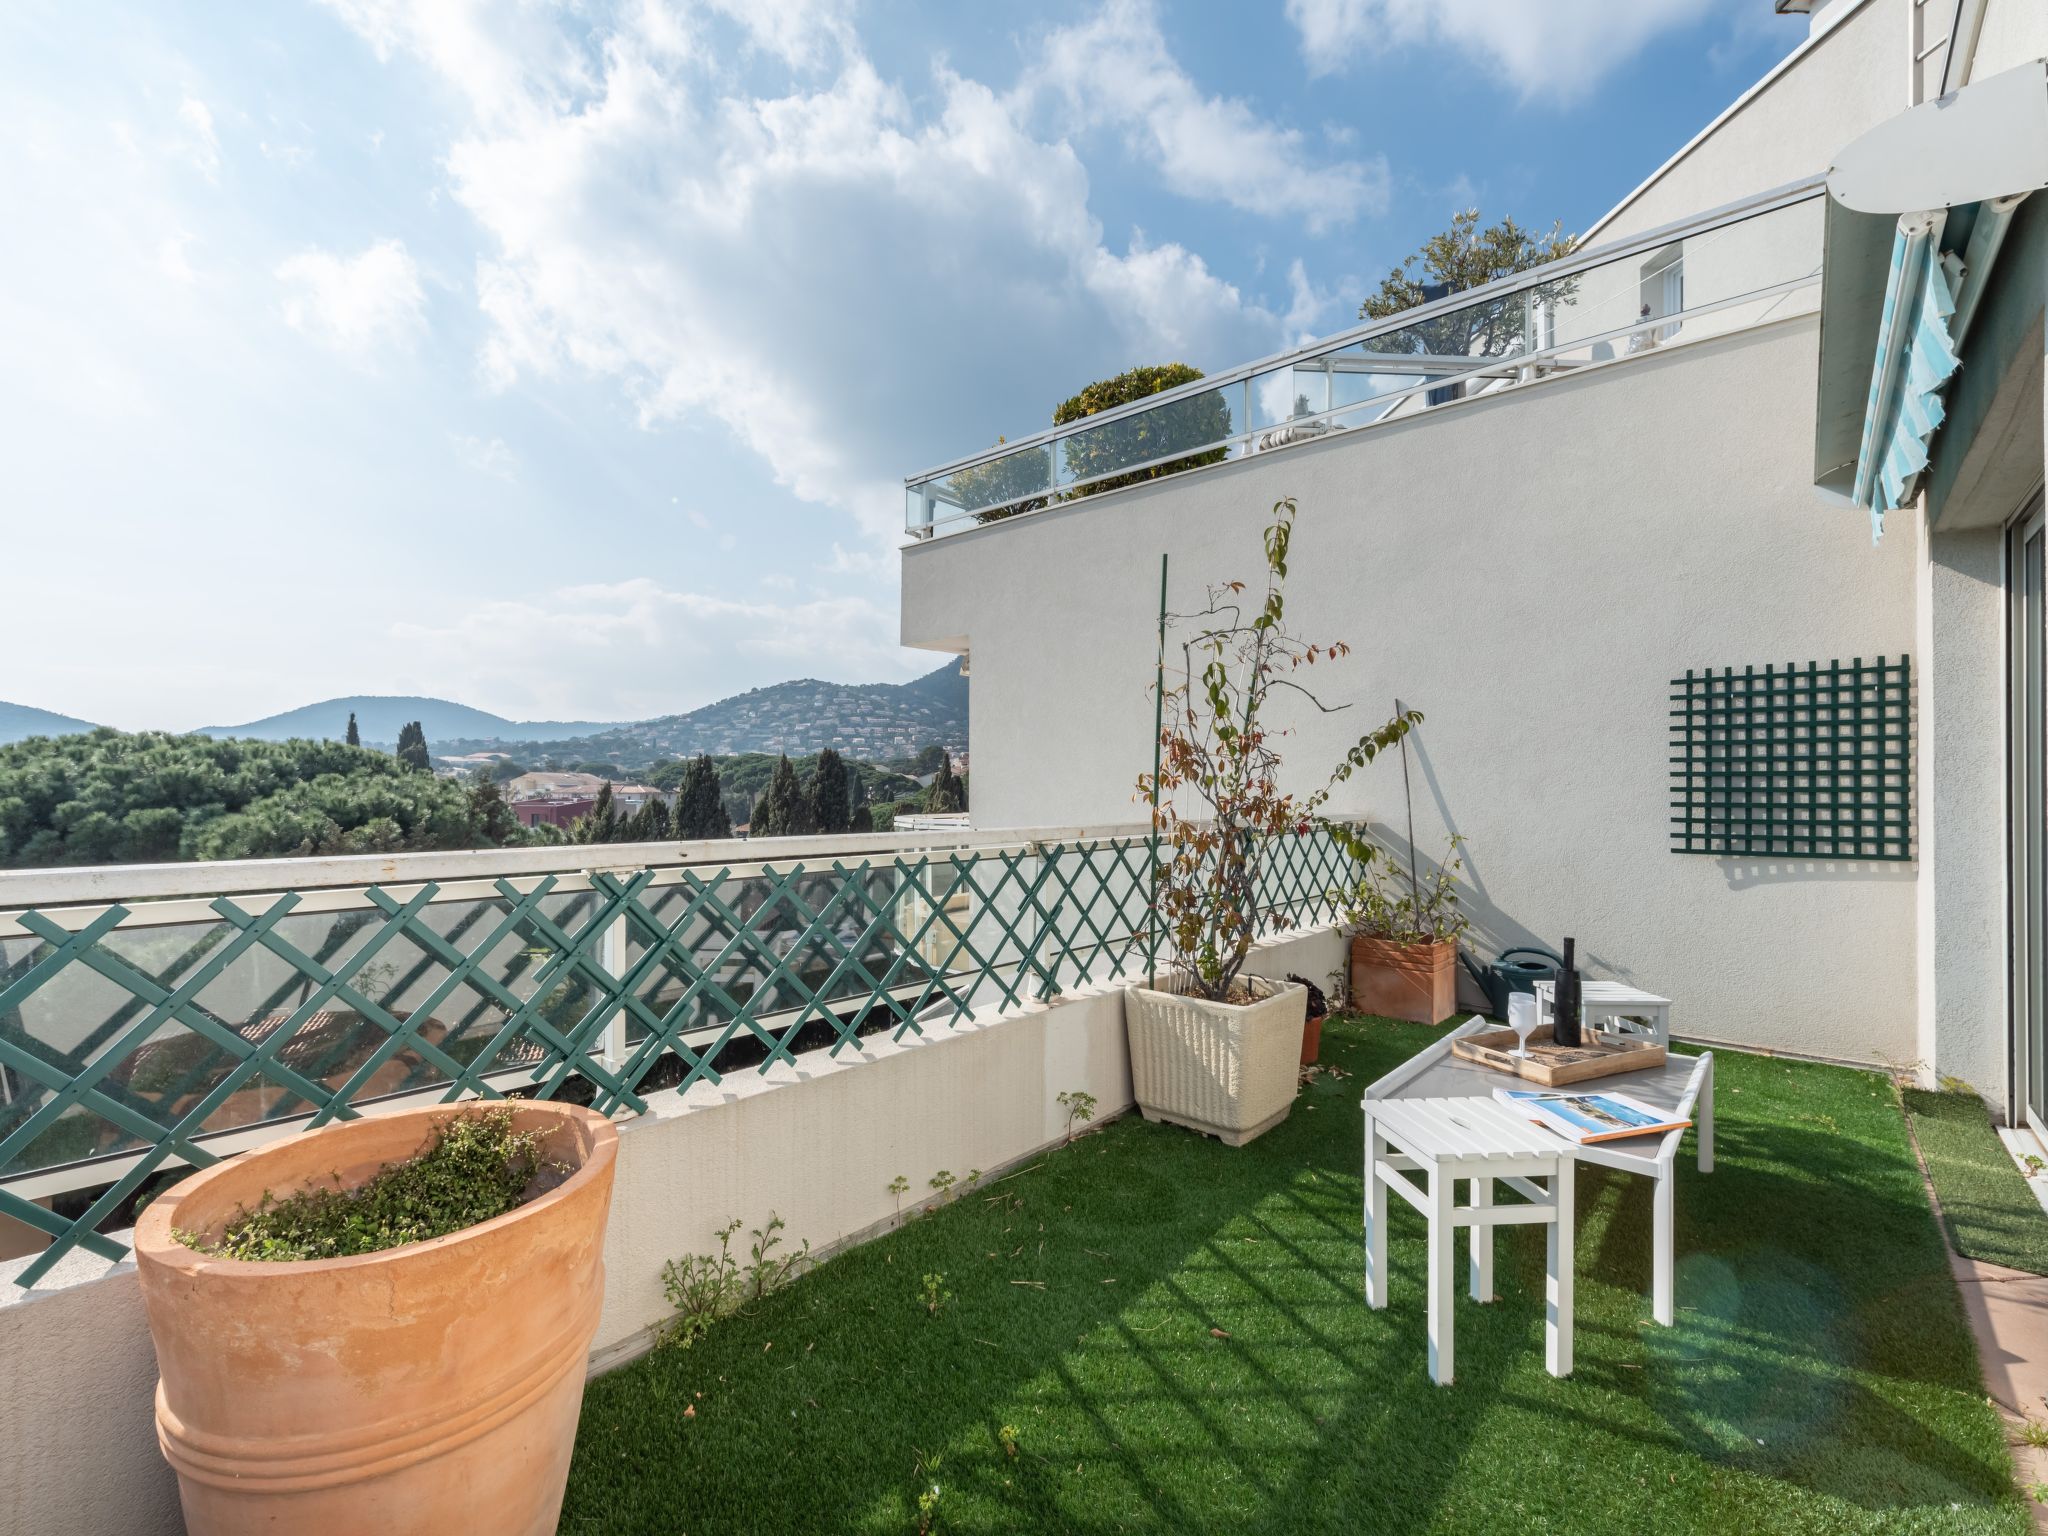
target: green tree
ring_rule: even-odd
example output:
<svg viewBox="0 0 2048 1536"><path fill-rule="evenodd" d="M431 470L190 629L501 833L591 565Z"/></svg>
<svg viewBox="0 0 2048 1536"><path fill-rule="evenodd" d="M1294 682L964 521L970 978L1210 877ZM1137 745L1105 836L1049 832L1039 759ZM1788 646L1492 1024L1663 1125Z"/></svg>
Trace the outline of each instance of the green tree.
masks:
<svg viewBox="0 0 2048 1536"><path fill-rule="evenodd" d="M772 778L755 806L752 821L752 836L780 836L799 835L810 830L810 810L794 768L785 753L779 758Z"/></svg>
<svg viewBox="0 0 2048 1536"><path fill-rule="evenodd" d="M630 843L665 841L671 836L672 823L668 805L660 795L653 795L623 823L618 841Z"/></svg>
<svg viewBox="0 0 2048 1536"><path fill-rule="evenodd" d="M580 844L601 844L619 840L620 818L613 800L611 783L606 782L601 787L591 810L573 823L571 840Z"/></svg>
<svg viewBox="0 0 2048 1536"><path fill-rule="evenodd" d="M473 775L470 791L470 813L478 834L491 844L500 845L520 842L521 829L498 784L487 770L480 769Z"/></svg>
<svg viewBox="0 0 2048 1536"><path fill-rule="evenodd" d="M1438 297L1477 288L1502 277L1536 268L1572 253L1578 237L1561 233L1561 224L1544 236L1524 229L1511 218L1481 229L1478 208L1454 214L1451 227L1433 236L1389 273L1377 290L1360 303L1360 319L1386 319ZM1522 349L1527 305L1519 292L1494 302L1471 305L1372 340L1373 351L1498 358ZM1538 299L1553 303L1568 301L1577 286L1573 279L1564 279L1535 288Z"/></svg>
<svg viewBox="0 0 2048 1536"><path fill-rule="evenodd" d="M828 747L821 750L817 757L810 784L808 798L813 827L818 833L831 834L848 830L851 811L848 769L836 750Z"/></svg>
<svg viewBox="0 0 2048 1536"><path fill-rule="evenodd" d="M926 793L925 810L931 814L951 814L966 811L966 799L961 781L953 774L949 757L942 759L936 775Z"/></svg>
<svg viewBox="0 0 2048 1536"><path fill-rule="evenodd" d="M345 745L352 747L359 747L361 743L357 720L355 712L351 711L348 717L345 736Z"/></svg>
<svg viewBox="0 0 2048 1536"><path fill-rule="evenodd" d="M396 744L396 756L398 761L406 767L415 771L430 771L430 762L427 742L420 721L415 721L402 726Z"/></svg>
<svg viewBox="0 0 2048 1536"><path fill-rule="evenodd" d="M316 855L359 851L454 850L529 841L502 806L474 796L470 783L413 772L388 755L327 740L260 741L103 730L55 739L33 739L0 747L0 867Z"/></svg>
<svg viewBox="0 0 2048 1536"><path fill-rule="evenodd" d="M689 762L677 793L674 834L681 839L708 839L725 838L731 836L731 822L722 798L720 778L716 765L708 754L701 754Z"/></svg>
<svg viewBox="0 0 2048 1536"><path fill-rule="evenodd" d="M1067 482L1104 474L1104 479L1062 494L1062 498L1106 492L1203 465L1222 462L1228 455L1225 447L1205 448L1231 435L1231 412L1223 392L1211 390L1071 436L1059 444ZM1114 377L1092 383L1054 408L1053 425L1062 426L1201 379L1202 371L1182 363L1136 367ZM969 510L1033 491L1050 478L1049 460L1035 453L1016 453L956 473L949 482ZM990 522L1046 505L1042 498L1016 506L977 514L977 521ZM1110 473L1126 465L1145 462L1198 446L1205 450L1126 474Z"/></svg>
<svg viewBox="0 0 2048 1536"><path fill-rule="evenodd" d="M870 806L863 804L854 808L850 815L848 831L854 833L869 833L875 831L874 812Z"/></svg>

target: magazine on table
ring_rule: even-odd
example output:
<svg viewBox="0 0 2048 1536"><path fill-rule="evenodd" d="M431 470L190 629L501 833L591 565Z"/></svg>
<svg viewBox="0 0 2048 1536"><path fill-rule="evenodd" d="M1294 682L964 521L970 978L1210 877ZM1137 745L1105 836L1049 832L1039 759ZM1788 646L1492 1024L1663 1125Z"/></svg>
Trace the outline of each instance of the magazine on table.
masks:
<svg viewBox="0 0 2048 1536"><path fill-rule="evenodd" d="M1600 1091L1520 1090L1494 1089L1495 1097L1507 1106L1576 1143L1585 1144L1661 1133L1690 1126L1691 1119L1673 1117L1669 1112L1620 1093Z"/></svg>

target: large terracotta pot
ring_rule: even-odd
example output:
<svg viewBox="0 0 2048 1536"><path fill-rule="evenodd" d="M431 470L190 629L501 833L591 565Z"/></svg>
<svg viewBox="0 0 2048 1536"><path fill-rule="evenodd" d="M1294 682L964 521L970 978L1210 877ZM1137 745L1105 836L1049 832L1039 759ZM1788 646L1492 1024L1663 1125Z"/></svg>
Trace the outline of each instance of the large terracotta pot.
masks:
<svg viewBox="0 0 2048 1536"><path fill-rule="evenodd" d="M1350 982L1353 1006L1363 1013L1433 1025L1450 1018L1456 1011L1456 941L1406 944L1390 940L1354 936L1351 941Z"/></svg>
<svg viewBox="0 0 2048 1536"><path fill-rule="evenodd" d="M178 1476L187 1530L194 1535L369 1533L382 1536L489 1530L495 1536L544 1536L556 1529L603 1290L602 1252L618 1139L606 1118L570 1104L515 1102L515 1128L549 1127L548 1154L576 1169L565 1182L506 1215L431 1241L338 1260L262 1263L207 1257L176 1241L174 1230L214 1237L240 1209L337 1176L348 1186L423 1149L451 1106L378 1115L291 1137L223 1162L175 1186L143 1211L134 1246L161 1377L155 1402L159 1444Z"/></svg>
<svg viewBox="0 0 2048 1536"><path fill-rule="evenodd" d="M1172 980L1162 978L1154 988L1132 986L1126 991L1125 1012L1135 1099L1145 1119L1183 1125L1238 1147L1278 1124L1290 1112L1297 1089L1308 990L1300 984L1245 977L1255 1000L1239 1006L1182 995Z"/></svg>

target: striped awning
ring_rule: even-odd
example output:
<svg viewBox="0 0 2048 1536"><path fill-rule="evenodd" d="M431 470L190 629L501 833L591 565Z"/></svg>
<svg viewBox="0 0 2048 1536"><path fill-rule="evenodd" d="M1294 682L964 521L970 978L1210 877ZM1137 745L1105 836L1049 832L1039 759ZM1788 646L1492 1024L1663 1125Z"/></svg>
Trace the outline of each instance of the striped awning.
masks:
<svg viewBox="0 0 2048 1536"><path fill-rule="evenodd" d="M1874 545L1882 535L1884 512L1912 503L1929 460L1929 444L1946 416L1941 395L1961 362L1951 335L1960 271L1955 256L1944 257L1939 246L1944 219L1938 214L1916 214L1900 219L1895 235L1856 463L1853 499L1870 512Z"/></svg>

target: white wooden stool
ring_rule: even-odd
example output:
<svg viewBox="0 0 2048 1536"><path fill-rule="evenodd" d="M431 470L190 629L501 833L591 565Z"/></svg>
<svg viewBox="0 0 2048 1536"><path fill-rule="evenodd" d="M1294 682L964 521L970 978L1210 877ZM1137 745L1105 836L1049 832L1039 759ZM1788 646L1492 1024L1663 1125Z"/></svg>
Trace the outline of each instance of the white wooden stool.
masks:
<svg viewBox="0 0 2048 1536"><path fill-rule="evenodd" d="M1589 980L1582 982L1582 1020L1586 1027L1611 1035L1648 1038L1669 1046L1671 1000L1615 980ZM1533 983L1539 1011L1539 1026L1553 1023L1554 980Z"/></svg>
<svg viewBox="0 0 2048 1536"><path fill-rule="evenodd" d="M1428 1223L1428 1325L1430 1377L1441 1386L1453 1381L1453 1259L1457 1227L1470 1227L1470 1292L1477 1302L1493 1301L1493 1227L1512 1224L1546 1223L1546 1368L1559 1378L1572 1371L1574 1146L1490 1098L1368 1099L1364 1101L1366 1266L1367 1302L1375 1310L1387 1306L1387 1192L1390 1188L1422 1212ZM1495 1205L1493 1185L1497 1179L1527 1198L1528 1204ZM1461 1179L1472 1184L1471 1204L1457 1206L1454 1192ZM1424 1183L1403 1176L1411 1171L1425 1174Z"/></svg>

